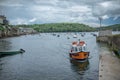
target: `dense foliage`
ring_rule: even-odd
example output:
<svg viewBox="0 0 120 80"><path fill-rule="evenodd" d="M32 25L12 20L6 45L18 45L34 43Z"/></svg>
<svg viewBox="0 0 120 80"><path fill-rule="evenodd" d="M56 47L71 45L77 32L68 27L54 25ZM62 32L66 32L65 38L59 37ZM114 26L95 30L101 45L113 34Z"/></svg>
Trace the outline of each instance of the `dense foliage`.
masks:
<svg viewBox="0 0 120 80"><path fill-rule="evenodd" d="M88 25L76 23L51 23L47 24L41 24L27 25L15 25L18 27L29 27L33 28L39 32L77 32L90 31L94 31L95 29L91 27L88 26Z"/></svg>
<svg viewBox="0 0 120 80"><path fill-rule="evenodd" d="M4 30L3 25L0 24L0 31L3 31Z"/></svg>
<svg viewBox="0 0 120 80"><path fill-rule="evenodd" d="M39 32L80 32L87 31L85 32L92 31L105 30L110 29L114 31L120 31L120 24L117 24L104 27L98 28L89 27L88 25L76 23L51 23L47 24L40 24L26 25L25 24L21 25L9 25L9 27L21 27L28 28L32 28ZM4 30L4 28L2 26L4 25L0 25L0 30Z"/></svg>

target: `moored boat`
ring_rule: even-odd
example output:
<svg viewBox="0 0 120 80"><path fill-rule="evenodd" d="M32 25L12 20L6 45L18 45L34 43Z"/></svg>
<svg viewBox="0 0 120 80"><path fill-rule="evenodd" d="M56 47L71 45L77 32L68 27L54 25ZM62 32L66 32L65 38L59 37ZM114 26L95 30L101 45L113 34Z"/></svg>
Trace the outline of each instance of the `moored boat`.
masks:
<svg viewBox="0 0 120 80"><path fill-rule="evenodd" d="M86 43L83 41L79 41L77 42L73 42L72 45L69 55L71 59L79 60L83 61L88 59L89 55L89 53L86 48Z"/></svg>
<svg viewBox="0 0 120 80"><path fill-rule="evenodd" d="M17 51L4 51L0 52L0 55L12 55L20 53L24 53L26 51L22 49L21 49Z"/></svg>
<svg viewBox="0 0 120 80"><path fill-rule="evenodd" d="M93 36L97 36L97 34L93 34Z"/></svg>
<svg viewBox="0 0 120 80"><path fill-rule="evenodd" d="M58 37L60 37L59 33L57 36Z"/></svg>
<svg viewBox="0 0 120 80"><path fill-rule="evenodd" d="M73 35L73 38L77 38L77 35Z"/></svg>

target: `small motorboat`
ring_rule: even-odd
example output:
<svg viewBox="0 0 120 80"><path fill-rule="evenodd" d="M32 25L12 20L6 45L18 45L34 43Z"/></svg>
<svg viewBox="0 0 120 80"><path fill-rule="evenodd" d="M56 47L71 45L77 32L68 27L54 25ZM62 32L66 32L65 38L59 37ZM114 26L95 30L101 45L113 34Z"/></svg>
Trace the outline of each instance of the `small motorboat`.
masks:
<svg viewBox="0 0 120 80"><path fill-rule="evenodd" d="M89 53L86 49L86 43L83 41L79 41L75 42L72 42L72 44L71 49L69 54L70 58L75 60L79 60L84 61L82 60L87 60L89 56Z"/></svg>
<svg viewBox="0 0 120 80"><path fill-rule="evenodd" d="M69 39L71 38L67 36L67 39Z"/></svg>
<svg viewBox="0 0 120 80"><path fill-rule="evenodd" d="M77 35L73 35L73 38L77 38Z"/></svg>
<svg viewBox="0 0 120 80"><path fill-rule="evenodd" d="M60 37L60 35L57 35L57 37Z"/></svg>
<svg viewBox="0 0 120 80"><path fill-rule="evenodd" d="M0 55L12 55L20 53L24 53L26 51L22 49L21 49L17 51L4 51L0 52Z"/></svg>
<svg viewBox="0 0 120 80"><path fill-rule="evenodd" d="M93 36L97 36L97 34L93 34Z"/></svg>

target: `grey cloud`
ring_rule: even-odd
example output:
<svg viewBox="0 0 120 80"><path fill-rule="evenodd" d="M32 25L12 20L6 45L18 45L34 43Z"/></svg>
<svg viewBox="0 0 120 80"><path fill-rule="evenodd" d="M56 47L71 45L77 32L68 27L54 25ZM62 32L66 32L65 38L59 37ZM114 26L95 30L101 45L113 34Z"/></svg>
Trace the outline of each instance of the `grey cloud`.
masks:
<svg viewBox="0 0 120 80"><path fill-rule="evenodd" d="M120 15L120 5L119 7L120 3L120 0L60 0L63 1L67 1L68 3L72 3L71 2L77 5L84 5L85 7L85 5L89 7L91 7L91 8L93 11L93 15L96 16L101 16L108 15L113 17L117 15L117 16ZM98 4L103 3L105 2L110 2L111 4L107 6L109 7L106 7L106 8Z"/></svg>
<svg viewBox="0 0 120 80"><path fill-rule="evenodd" d="M93 7L93 15L95 15L95 16L104 16L104 15L108 15L109 17L115 17L118 16L119 17L120 16L120 6L119 6L120 5L120 1L106 1L106 2L99 3ZM104 4L104 5L101 5L101 4ZM107 4L107 3L109 3ZM105 4L104 3L105 3Z"/></svg>
<svg viewBox="0 0 120 80"><path fill-rule="evenodd" d="M114 17L116 18L120 16L120 0L0 0L0 10L8 16L11 20L15 19L23 21L25 20L20 20L26 18L26 21L30 19L35 18L40 21L43 22L58 22L71 21L73 20L77 22L94 22L98 19L95 18L99 16L103 16L107 15L109 17ZM106 2L110 2L110 4L105 6L103 3L105 3ZM104 5L101 5L102 3ZM21 19L16 19L19 18Z"/></svg>

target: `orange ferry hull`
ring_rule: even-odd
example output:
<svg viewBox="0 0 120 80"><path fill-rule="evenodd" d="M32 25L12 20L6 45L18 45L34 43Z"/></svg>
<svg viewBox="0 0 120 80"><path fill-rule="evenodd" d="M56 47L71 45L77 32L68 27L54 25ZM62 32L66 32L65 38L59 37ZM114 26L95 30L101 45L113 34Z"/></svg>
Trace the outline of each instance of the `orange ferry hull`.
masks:
<svg viewBox="0 0 120 80"><path fill-rule="evenodd" d="M75 53L71 53L69 54L71 59L80 60L84 60L88 59L89 55L89 52L77 52Z"/></svg>

